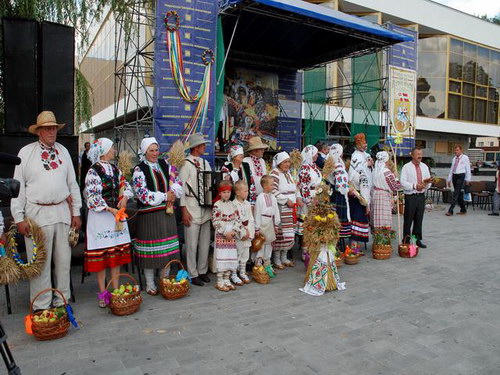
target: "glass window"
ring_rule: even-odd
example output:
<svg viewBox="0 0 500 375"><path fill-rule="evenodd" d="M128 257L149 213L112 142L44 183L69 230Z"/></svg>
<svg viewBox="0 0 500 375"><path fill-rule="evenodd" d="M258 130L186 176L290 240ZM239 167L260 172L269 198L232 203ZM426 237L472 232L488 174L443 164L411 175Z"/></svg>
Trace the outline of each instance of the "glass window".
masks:
<svg viewBox="0 0 500 375"><path fill-rule="evenodd" d="M466 81L471 82L475 82L475 78L476 62L471 60L465 61L469 58L465 57L464 62L463 73L463 80Z"/></svg>
<svg viewBox="0 0 500 375"><path fill-rule="evenodd" d="M458 54L452 53L450 54L449 67L449 77L452 78L458 79L462 79L463 61L463 56Z"/></svg>
<svg viewBox="0 0 500 375"><path fill-rule="evenodd" d="M477 52L477 46L469 43L464 42L464 55L467 55L465 56L476 58Z"/></svg>
<svg viewBox="0 0 500 375"><path fill-rule="evenodd" d="M449 94L448 99L448 118L455 119L460 119L461 97L457 95Z"/></svg>
<svg viewBox="0 0 500 375"><path fill-rule="evenodd" d="M436 118L444 118L445 106L445 92L433 91L435 92L417 92L417 115L422 116Z"/></svg>
<svg viewBox="0 0 500 375"><path fill-rule="evenodd" d="M473 84L468 83L464 82L463 85L463 94L466 95L470 96L474 96L475 90L475 85Z"/></svg>
<svg viewBox="0 0 500 375"><path fill-rule="evenodd" d="M466 97L462 97L462 104L461 119L464 120L469 121L473 121L474 117L474 99L472 98Z"/></svg>
<svg viewBox="0 0 500 375"><path fill-rule="evenodd" d="M494 158L495 154L493 153L485 153L485 160L488 161L494 161Z"/></svg>
<svg viewBox="0 0 500 375"><path fill-rule="evenodd" d="M493 101L488 101L487 116L487 122L492 124L496 124L498 120L498 103Z"/></svg>
<svg viewBox="0 0 500 375"><path fill-rule="evenodd" d="M475 102L475 115L474 120L478 122L482 122L482 123L486 122L486 100L476 99Z"/></svg>
<svg viewBox="0 0 500 375"><path fill-rule="evenodd" d="M478 59L481 60L488 61L489 59L489 49L482 47L478 47L477 54L478 52Z"/></svg>
<svg viewBox="0 0 500 375"><path fill-rule="evenodd" d="M447 49L447 38L443 37L434 37L430 38L427 38L419 39L418 44L419 51L436 51L445 52Z"/></svg>
<svg viewBox="0 0 500 375"><path fill-rule="evenodd" d="M477 65L476 80L476 82L483 85L487 85L488 84L489 76L488 72L489 70L489 65L487 62L483 62L479 61Z"/></svg>
<svg viewBox="0 0 500 375"><path fill-rule="evenodd" d="M419 77L429 78L438 77L446 77L446 53L423 52L419 53L418 74Z"/></svg>
<svg viewBox="0 0 500 375"><path fill-rule="evenodd" d="M450 79L449 84L449 91L452 92L457 93L461 93L461 83L456 81L451 81Z"/></svg>
<svg viewBox="0 0 500 375"><path fill-rule="evenodd" d="M457 53L458 54L463 54L463 41L452 38L451 39L450 48L451 52Z"/></svg>
<svg viewBox="0 0 500 375"><path fill-rule="evenodd" d="M476 96L479 97L486 98L487 96L487 88L483 86L476 86Z"/></svg>

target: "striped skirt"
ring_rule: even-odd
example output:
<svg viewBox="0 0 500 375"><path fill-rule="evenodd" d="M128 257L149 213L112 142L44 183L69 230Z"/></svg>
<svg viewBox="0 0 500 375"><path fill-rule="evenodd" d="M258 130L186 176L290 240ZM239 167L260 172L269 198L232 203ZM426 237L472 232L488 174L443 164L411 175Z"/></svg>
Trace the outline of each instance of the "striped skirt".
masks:
<svg viewBox="0 0 500 375"><path fill-rule="evenodd" d="M330 201L338 216L341 226L339 233L340 238L346 238L351 236L351 223L348 216L348 210L349 208L346 201L345 196L334 190L330 197Z"/></svg>
<svg viewBox="0 0 500 375"><path fill-rule="evenodd" d="M352 230L351 234L351 238L353 241L364 242L368 242L369 234L369 219L365 212L366 212L366 207L362 205L357 198L349 196L349 205L351 220L351 226Z"/></svg>
<svg viewBox="0 0 500 375"><path fill-rule="evenodd" d="M180 252L175 215L167 215L164 209L146 213L138 213L137 224L136 237L134 241L134 261L138 268L155 269L163 268L171 259L180 259Z"/></svg>
<svg viewBox="0 0 500 375"><path fill-rule="evenodd" d="M293 248L295 240L295 228L296 224L293 219L293 209L286 206L280 206L281 217L281 223L278 229L278 233L276 235L276 239L273 245L273 251L287 251Z"/></svg>
<svg viewBox="0 0 500 375"><path fill-rule="evenodd" d="M387 228L392 228L392 193L388 191L384 190L379 190L375 189L373 193L373 197L371 203L371 214L372 222L374 229Z"/></svg>
<svg viewBox="0 0 500 375"><path fill-rule="evenodd" d="M235 239L228 240L222 235L217 233L215 236L215 244L214 255L216 263L217 272L231 271L235 271L239 265L238 258L236 243Z"/></svg>
<svg viewBox="0 0 500 375"><path fill-rule="evenodd" d="M112 268L126 264L131 263L131 247L129 243L108 248L89 250L85 250L84 266L85 272L98 272L108 268Z"/></svg>

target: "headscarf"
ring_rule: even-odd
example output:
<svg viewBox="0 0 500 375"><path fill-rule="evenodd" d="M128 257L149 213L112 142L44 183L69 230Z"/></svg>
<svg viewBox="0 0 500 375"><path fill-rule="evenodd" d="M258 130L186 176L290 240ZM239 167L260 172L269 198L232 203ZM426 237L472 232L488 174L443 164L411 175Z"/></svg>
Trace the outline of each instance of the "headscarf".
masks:
<svg viewBox="0 0 500 375"><path fill-rule="evenodd" d="M155 137L150 137L142 139L140 149L140 156L139 154L140 161L146 160L146 153L148 149L152 144L156 144L159 145L159 144Z"/></svg>
<svg viewBox="0 0 500 375"><path fill-rule="evenodd" d="M373 183L375 187L382 188L386 186L385 177L384 175L386 167L386 163L389 159L389 154L385 151L381 151L376 154L376 159L374 171L373 176Z"/></svg>
<svg viewBox="0 0 500 375"><path fill-rule="evenodd" d="M107 138L99 138L92 144L89 151L88 152L88 157L89 159L92 163L93 164L97 163L100 159L100 157L106 155L110 150L113 145L113 141Z"/></svg>
<svg viewBox="0 0 500 375"><path fill-rule="evenodd" d="M228 162L232 162L232 159L237 156L240 155L244 155L243 147L239 145L234 145L232 146L231 146L227 159Z"/></svg>
<svg viewBox="0 0 500 375"><path fill-rule="evenodd" d="M345 165L343 160L342 158L343 152L343 148L341 144L332 144L330 147L329 155L331 155L332 156L335 163L336 164L341 164L344 168L345 170Z"/></svg>
<svg viewBox="0 0 500 375"><path fill-rule="evenodd" d="M289 154L285 151L278 153L273 157L273 168L277 168L282 162L290 158Z"/></svg>
<svg viewBox="0 0 500 375"><path fill-rule="evenodd" d="M313 160L314 156L318 154L318 148L312 145L308 145L303 149L301 153L302 159L302 165L308 165L313 164Z"/></svg>

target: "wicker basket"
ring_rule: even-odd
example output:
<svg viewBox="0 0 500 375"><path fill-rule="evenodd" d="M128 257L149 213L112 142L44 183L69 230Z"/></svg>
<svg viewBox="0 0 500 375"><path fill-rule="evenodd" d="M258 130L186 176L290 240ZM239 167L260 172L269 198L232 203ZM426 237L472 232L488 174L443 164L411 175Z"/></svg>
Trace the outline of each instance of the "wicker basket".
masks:
<svg viewBox="0 0 500 375"><path fill-rule="evenodd" d="M110 304L108 306L110 310L114 315L121 316L130 315L138 311L142 302L142 298L139 291L134 291L127 296L122 295L116 296L112 295ZM133 286L137 285L137 281L131 275L123 273L119 273L116 277L124 276L127 277L133 281ZM112 278L107 285L106 289L108 289L112 282L114 278Z"/></svg>
<svg viewBox="0 0 500 375"><path fill-rule="evenodd" d="M392 254L392 245L373 244L372 247L372 254L374 259L381 260L385 260L390 258Z"/></svg>
<svg viewBox="0 0 500 375"><path fill-rule="evenodd" d="M338 258L340 259L335 259L335 264L337 268L341 267L342 266L344 261L343 262L343 258Z"/></svg>
<svg viewBox="0 0 500 375"><path fill-rule="evenodd" d="M185 271L185 268L179 260L174 259L169 261L162 271L161 270L159 285L159 290L162 296L166 299L171 300L178 299L184 297L188 294L190 287L190 283L186 279L186 282L181 284L172 284L176 281L174 277L166 276L165 273L168 268L172 263L176 263L180 264L181 268ZM171 282L166 282L165 279L167 279Z"/></svg>
<svg viewBox="0 0 500 375"><path fill-rule="evenodd" d="M345 256L344 259L344 263L348 265L355 265L359 263L359 260L360 256L358 255L356 256Z"/></svg>
<svg viewBox="0 0 500 375"><path fill-rule="evenodd" d="M33 313L33 305L36 299L41 295L47 292L51 291L58 293L62 297L64 304L66 308L67 302L63 294L59 290L51 288L43 290L37 294L31 302L30 307L30 312L32 323L32 333L36 339L42 341L58 339L64 337L67 333L69 329L70 323L68 319L66 314L54 322L34 322L34 315L41 315L42 312Z"/></svg>
<svg viewBox="0 0 500 375"><path fill-rule="evenodd" d="M410 237L408 235L403 239L403 243L399 244L398 249L398 253L400 257L406 258L410 258L409 253L409 244L405 243L406 238ZM416 252L414 257L418 256L419 251L419 247L417 245L416 248Z"/></svg>
<svg viewBox="0 0 500 375"><path fill-rule="evenodd" d="M264 268L263 264L263 260L260 256L256 261L255 264L252 269L252 276L257 283L262 284L268 284L270 281L270 277L269 275ZM259 268L262 267L262 269Z"/></svg>

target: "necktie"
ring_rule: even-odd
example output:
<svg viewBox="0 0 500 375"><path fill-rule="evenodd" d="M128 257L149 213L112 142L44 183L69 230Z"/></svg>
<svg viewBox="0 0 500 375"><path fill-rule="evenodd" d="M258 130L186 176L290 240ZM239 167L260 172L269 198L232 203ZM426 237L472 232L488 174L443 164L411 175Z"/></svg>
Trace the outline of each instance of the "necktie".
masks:
<svg viewBox="0 0 500 375"><path fill-rule="evenodd" d="M415 167L417 179L417 184L421 184L422 182L422 173L421 169L420 164L415 164Z"/></svg>
<svg viewBox="0 0 500 375"><path fill-rule="evenodd" d="M460 157L461 156L457 156L456 155L455 160L452 171L453 174L456 173L457 168L459 163Z"/></svg>

